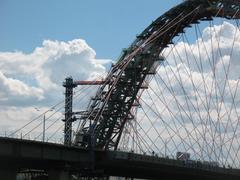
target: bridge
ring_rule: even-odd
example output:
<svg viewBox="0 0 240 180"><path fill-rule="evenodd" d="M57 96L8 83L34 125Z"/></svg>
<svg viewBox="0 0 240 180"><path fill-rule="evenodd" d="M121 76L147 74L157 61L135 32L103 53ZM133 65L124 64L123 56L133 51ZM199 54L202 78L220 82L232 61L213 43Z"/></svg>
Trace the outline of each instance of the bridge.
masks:
<svg viewBox="0 0 240 180"><path fill-rule="evenodd" d="M49 143L26 140L22 140L9 138L0 138L0 145L1 149L0 153L1 161L1 169L0 174L7 179L14 179L17 173L16 169L40 169L49 173L48 179L52 180L63 179L71 179L70 175L73 174L82 173L82 175L91 177L94 176L116 176L155 179L156 177L160 179L171 179L182 178L193 179L191 178L200 179L215 179L220 180L229 178L238 180L240 175L240 170L234 169L229 169L217 167L209 167L200 163L193 165L187 164L183 161L179 161L172 159L160 158L160 157L137 154L130 152L110 151L94 150L94 160L92 158L92 153L84 148L78 147L70 147L58 144ZM92 169L93 161L94 163L94 172Z"/></svg>
<svg viewBox="0 0 240 180"><path fill-rule="evenodd" d="M116 64L113 65L106 76L89 81L74 80L70 77L65 79L63 86L65 87L64 116L50 121L54 114L59 111L56 105L43 113L44 121L29 129L27 133L22 134L22 130L37 121L40 117L34 119L0 139L0 176L7 180L20 179L28 173L30 179L69 180L76 179L108 179L112 177L117 177L147 179L188 179L211 180L240 179L240 145L239 141L240 129L238 86L240 77L233 69L237 66L234 58L239 55L238 40L239 34L240 0L187 0L171 9L153 22L144 30L128 48L124 49ZM87 100L88 106L77 110L73 106L79 96L74 90L80 86L89 86L90 88L80 89L80 94L84 90L93 96ZM51 137L64 128L63 142L50 142ZM50 136L45 132L50 128L63 118L63 124ZM25 137L35 130L43 125L43 131L33 139ZM46 118L45 114L54 111L50 118ZM224 30L225 25L228 29L227 34ZM47 121L51 124L46 128ZM96 90L91 94L90 89ZM232 33L228 30L232 28ZM229 48L225 47L229 44Z"/></svg>

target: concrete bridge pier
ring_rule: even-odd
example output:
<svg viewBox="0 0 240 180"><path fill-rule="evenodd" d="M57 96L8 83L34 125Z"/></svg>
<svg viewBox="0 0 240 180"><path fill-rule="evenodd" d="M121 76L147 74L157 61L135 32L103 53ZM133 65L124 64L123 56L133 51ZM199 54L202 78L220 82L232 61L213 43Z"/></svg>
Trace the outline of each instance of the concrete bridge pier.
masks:
<svg viewBox="0 0 240 180"><path fill-rule="evenodd" d="M5 180L16 180L17 173L16 169L0 169L0 179Z"/></svg>
<svg viewBox="0 0 240 180"><path fill-rule="evenodd" d="M71 180L71 176L69 172L68 171L60 170L49 170L48 173L48 180Z"/></svg>

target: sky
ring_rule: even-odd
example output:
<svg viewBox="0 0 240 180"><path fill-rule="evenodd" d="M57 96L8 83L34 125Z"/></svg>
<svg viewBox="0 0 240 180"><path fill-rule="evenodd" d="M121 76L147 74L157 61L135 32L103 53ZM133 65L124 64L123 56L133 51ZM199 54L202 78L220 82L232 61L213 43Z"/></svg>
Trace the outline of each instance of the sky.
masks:
<svg viewBox="0 0 240 180"><path fill-rule="evenodd" d="M154 20L166 11L180 2L182 0L146 0L142 1L134 0L129 1L127 0L116 1L108 0L86 0L72 0L68 1L60 0L43 0L39 1L33 0L0 0L0 21L1 25L0 32L0 51L22 51L28 53L32 51L36 47L41 46L43 40L52 40L67 41L80 38L86 40L89 45L97 52L97 58L117 59L122 49L128 47L130 43L134 40L136 35L142 31Z"/></svg>
<svg viewBox="0 0 240 180"><path fill-rule="evenodd" d="M126 1L116 1L106 0L102 1L94 0L83 1L75 0L68 1L58 0L43 0L39 1L25 0L20 1L14 0L0 0L0 101L1 110L0 115L3 120L0 127L1 131L13 131L18 128L23 124L43 113L56 104L64 99L64 89L61 84L67 76L71 76L76 80L81 80L98 78L108 71L110 65L120 54L122 49L127 47L134 40L136 35L140 33L154 20L170 8L178 4L179 1L174 0L170 1L161 1L157 0L143 1L140 4L138 0ZM61 116L62 109L57 111L55 115ZM84 104L88 104L86 99Z"/></svg>
<svg viewBox="0 0 240 180"><path fill-rule="evenodd" d="M134 40L136 35L142 32L150 23L169 9L183 1L177 0L123 0L119 1L107 0L71 0L67 1L59 0L20 0L0 0L0 136L4 134L26 138L41 138L43 113L47 116L46 129L46 138L50 138L57 131L59 137L63 137L63 131L64 93L62 82L67 76L71 76L76 80L90 80L103 78L111 65L120 54L122 49L127 47ZM159 141L159 145L163 145L161 136L171 140L174 136L176 141L169 142L169 146L176 145L184 151L193 150L201 151L204 146L209 146L204 150L211 151L212 145L219 149L216 144L210 144L215 141L223 145L222 151L228 151L222 142L228 143L236 126L240 135L240 130L237 125L240 111L240 93L236 93L234 99L232 89L238 89L240 64L238 60L240 43L238 26L229 23L217 20L212 28L206 28L207 23L200 24L198 33L202 34L202 38L192 40L195 32L194 26L186 33L190 39L190 44L182 39L174 47L170 47L163 53L168 62L157 71L159 75L151 85L153 89L159 90L157 95L149 89L149 93L142 96L151 104L156 103L155 111L166 109L161 115L168 123L159 122L159 117L151 111L154 106L150 108L150 117L157 120L156 125L162 132L160 137L159 134L149 121L144 121L144 126L153 138ZM81 109L88 104L90 97L94 95L96 88L84 88L74 90L74 108ZM34 120L28 126L12 134L30 120ZM173 124L181 114L181 118L176 129ZM198 62L192 61L199 58L204 71L200 70ZM152 94L156 101L151 103L148 94ZM201 143L198 136L203 136L208 139ZM236 105L233 113L226 113L232 110L233 101ZM189 130L196 133L194 137L189 137ZM240 151L231 153L236 154L240 163ZM227 128L229 119L232 119L231 126ZM187 140L187 144L182 143L181 137ZM159 99L159 94L164 99L165 103ZM209 63L209 57L213 57L213 62ZM55 106L52 111L48 111L51 106ZM195 121L191 122L190 116L193 116ZM167 109L176 110L173 114ZM200 144L193 143L197 138ZM205 124L205 130L201 130L203 124ZM162 83L159 89L157 82ZM219 102L213 99L218 96ZM220 129L212 129L214 125ZM208 85L202 86L206 81ZM212 134L218 134L217 138ZM202 98L208 99L204 102ZM191 103L191 107L186 106Z"/></svg>

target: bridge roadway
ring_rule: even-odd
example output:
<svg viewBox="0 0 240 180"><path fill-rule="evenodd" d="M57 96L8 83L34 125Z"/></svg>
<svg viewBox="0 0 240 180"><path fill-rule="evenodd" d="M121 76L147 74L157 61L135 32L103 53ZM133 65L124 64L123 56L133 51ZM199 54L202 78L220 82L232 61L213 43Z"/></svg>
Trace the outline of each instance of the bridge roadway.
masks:
<svg viewBox="0 0 240 180"><path fill-rule="evenodd" d="M98 175L130 177L149 179L163 179L170 180L177 179L212 180L240 180L240 170L234 169L228 169L216 167L214 168L208 168L200 164L189 165L181 161L161 158L153 156L141 155L127 152L101 151L97 150L93 151L88 150L77 147L68 147L63 145L25 140L6 138L0 138L0 180L16 180L16 173L24 169L45 170L48 174L48 180L70 180L70 174L77 173L88 173ZM91 171L94 165L95 170Z"/></svg>

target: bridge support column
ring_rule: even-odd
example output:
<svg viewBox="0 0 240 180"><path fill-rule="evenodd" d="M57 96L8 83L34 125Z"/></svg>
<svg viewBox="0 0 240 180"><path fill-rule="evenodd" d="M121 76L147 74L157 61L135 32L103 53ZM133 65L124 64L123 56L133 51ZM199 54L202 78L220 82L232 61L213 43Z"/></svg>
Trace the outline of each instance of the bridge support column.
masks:
<svg viewBox="0 0 240 180"><path fill-rule="evenodd" d="M71 180L71 174L70 176L69 172L61 170L52 170L48 171L48 180Z"/></svg>
<svg viewBox="0 0 240 180"><path fill-rule="evenodd" d="M0 169L0 179L7 180L16 180L17 173L15 169Z"/></svg>
<svg viewBox="0 0 240 180"><path fill-rule="evenodd" d="M64 145L66 145L70 146L72 142L72 124L73 120L72 116L73 116L72 110L73 98L73 88L77 87L78 86L74 83L72 78L70 77L68 78L66 78L64 84L63 82L63 86L66 88L65 97L65 116L64 123L65 121L64 136Z"/></svg>

